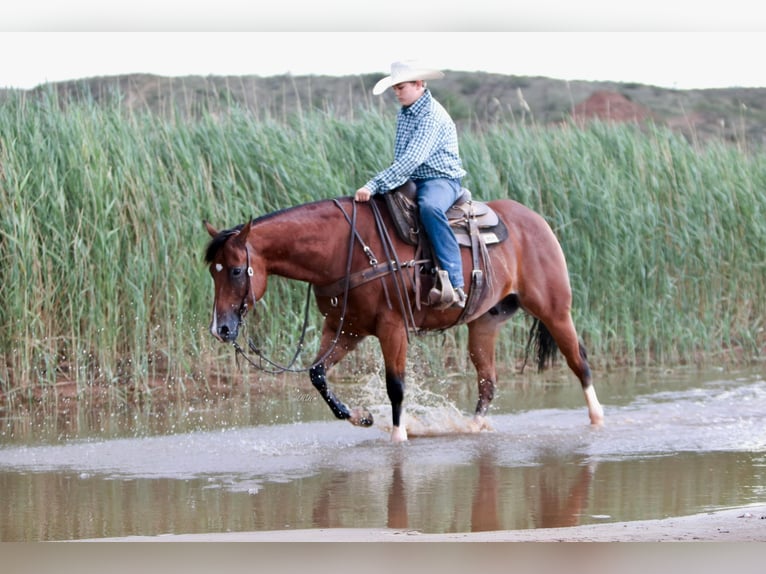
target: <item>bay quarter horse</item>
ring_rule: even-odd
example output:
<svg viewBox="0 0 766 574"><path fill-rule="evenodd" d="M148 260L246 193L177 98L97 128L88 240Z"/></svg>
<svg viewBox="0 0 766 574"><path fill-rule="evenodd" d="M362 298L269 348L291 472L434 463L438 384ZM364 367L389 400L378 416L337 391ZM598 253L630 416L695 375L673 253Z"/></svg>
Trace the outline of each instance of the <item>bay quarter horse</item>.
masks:
<svg viewBox="0 0 766 574"><path fill-rule="evenodd" d="M327 372L369 335L378 338L384 359L386 387L392 410L392 442L407 441L403 412L406 362L410 332L442 331L457 324L467 323L469 355L478 376L478 400L470 427L477 431L487 427L486 416L496 387L496 342L501 325L520 308L535 318L539 369L559 349L582 385L591 425L603 423L603 410L597 399L585 350L579 341L571 316L572 293L564 254L551 228L539 214L508 198L484 203L507 231L505 239L485 246L483 240L479 263L474 249L461 249L468 296L465 309L439 306L428 298L435 270L418 258L421 249L393 231L395 223L381 196L375 196L371 202L358 204L350 197L320 200L270 213L233 228L221 231L204 222L211 239L204 254L214 283L214 302L210 332L218 340L235 344L244 315L265 295L269 274L310 283L324 320L319 351L309 371L311 382L336 416L359 426L372 426L372 416L365 408L348 408L328 387Z"/></svg>

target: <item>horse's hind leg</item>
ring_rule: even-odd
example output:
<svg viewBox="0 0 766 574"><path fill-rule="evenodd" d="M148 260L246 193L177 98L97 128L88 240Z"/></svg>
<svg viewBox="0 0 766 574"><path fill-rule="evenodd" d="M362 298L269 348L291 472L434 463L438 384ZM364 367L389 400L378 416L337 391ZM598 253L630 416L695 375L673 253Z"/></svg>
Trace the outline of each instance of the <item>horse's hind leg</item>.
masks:
<svg viewBox="0 0 766 574"><path fill-rule="evenodd" d="M482 430L488 427L485 416L494 397L497 376L496 371L495 346L498 332L498 325L488 318L484 316L469 324L469 354L477 373L478 391L478 400L476 406L472 425L476 431Z"/></svg>
<svg viewBox="0 0 766 574"><path fill-rule="evenodd" d="M552 319L542 320L547 332L539 332L538 337L552 336L554 341L565 358L569 367L579 379L584 393L591 424L596 425L603 425L604 415L603 408L599 402L592 381L590 367L587 358L587 353L584 347L579 341L570 313L566 312L560 316Z"/></svg>
<svg viewBox="0 0 766 574"><path fill-rule="evenodd" d="M469 338L468 342L469 354L477 373L478 387L478 399L475 411L473 423L475 430L481 430L487 428L486 415L494 395L497 380L496 365L496 342L501 324L512 316L519 308L517 299L515 295L510 295L503 300L485 314L468 324Z"/></svg>

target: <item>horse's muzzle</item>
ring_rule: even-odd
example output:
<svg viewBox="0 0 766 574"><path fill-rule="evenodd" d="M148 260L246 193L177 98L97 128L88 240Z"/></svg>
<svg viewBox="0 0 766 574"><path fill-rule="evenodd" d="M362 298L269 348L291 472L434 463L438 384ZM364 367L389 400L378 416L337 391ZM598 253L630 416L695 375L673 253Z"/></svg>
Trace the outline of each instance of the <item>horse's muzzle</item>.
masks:
<svg viewBox="0 0 766 574"><path fill-rule="evenodd" d="M211 332L215 338L223 342L231 342L235 341L238 335L238 328L231 329L226 325L222 325L215 329L211 328Z"/></svg>
<svg viewBox="0 0 766 574"><path fill-rule="evenodd" d="M214 312L210 327L210 334L221 342L232 342L236 340L238 336L239 326L241 321L239 317L233 314L222 318L218 316L218 314Z"/></svg>

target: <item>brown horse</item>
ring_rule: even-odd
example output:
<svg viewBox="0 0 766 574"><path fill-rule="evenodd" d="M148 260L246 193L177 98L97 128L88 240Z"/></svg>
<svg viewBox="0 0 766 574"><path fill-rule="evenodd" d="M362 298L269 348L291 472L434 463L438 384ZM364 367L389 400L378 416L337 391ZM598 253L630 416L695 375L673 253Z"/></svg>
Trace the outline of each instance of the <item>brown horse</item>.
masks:
<svg viewBox="0 0 766 574"><path fill-rule="evenodd" d="M402 416L406 359L410 328L421 331L442 330L464 321L469 331L468 349L478 377L478 400L472 425L477 431L483 428L496 383L495 343L502 323L520 308L536 318L539 368L558 346L583 388L591 425L601 425L604 413L595 393L585 350L580 343L570 313L572 297L565 257L553 231L541 216L511 199L488 202L509 230L508 239L488 248L491 269L481 298L466 317L458 307L439 310L428 305L401 305L415 297L416 280L406 281L407 262L415 260L415 249L394 235L384 237L376 226L375 211L384 225L391 230L392 221L380 198L373 200L382 207L356 203L350 198L314 202L275 212L221 232L204 222L211 239L205 255L214 284L214 303L210 332L218 340L235 343L245 312L265 295L269 274L307 282L314 287L318 308L325 317L319 351L309 371L311 380L336 417L360 426L371 426L373 417L363 408L348 409L328 387L326 373L367 336L377 336L384 356L387 392L392 406L392 442L408 440ZM462 250L468 287L472 263L469 250ZM383 274L376 259L386 255ZM367 273L368 280L350 281Z"/></svg>

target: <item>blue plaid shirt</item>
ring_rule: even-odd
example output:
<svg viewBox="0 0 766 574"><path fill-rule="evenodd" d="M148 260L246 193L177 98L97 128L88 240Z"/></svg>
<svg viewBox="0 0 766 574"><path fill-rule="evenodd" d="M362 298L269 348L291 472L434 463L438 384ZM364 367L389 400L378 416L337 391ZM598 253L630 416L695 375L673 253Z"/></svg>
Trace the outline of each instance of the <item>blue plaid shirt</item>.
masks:
<svg viewBox="0 0 766 574"><path fill-rule="evenodd" d="M397 188L411 178L416 179L445 178L460 179L466 175L459 155L458 140L455 124L442 105L433 98L429 90L425 90L422 96L409 107L402 107L398 114L393 163L374 177L364 185L373 193L382 193Z"/></svg>

